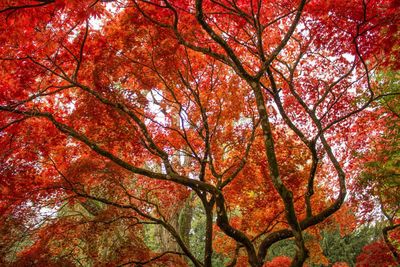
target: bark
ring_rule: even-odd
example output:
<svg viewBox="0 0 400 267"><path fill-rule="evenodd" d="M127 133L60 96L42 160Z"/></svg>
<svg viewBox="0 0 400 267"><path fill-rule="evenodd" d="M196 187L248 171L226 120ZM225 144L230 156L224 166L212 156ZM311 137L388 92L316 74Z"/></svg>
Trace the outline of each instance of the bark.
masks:
<svg viewBox="0 0 400 267"><path fill-rule="evenodd" d="M157 239L159 243L160 247L160 252L169 251L171 251L180 252L180 248L176 241L166 229L162 227L159 227L157 233ZM179 214L174 214L170 220L169 219L169 224L176 229L178 229L179 221Z"/></svg>
<svg viewBox="0 0 400 267"><path fill-rule="evenodd" d="M182 210L179 215L179 231L183 241L184 241L186 245L190 248L190 242L189 237L191 226L192 219L193 215L193 207L191 201L192 203L192 196L189 196L189 197L186 201Z"/></svg>

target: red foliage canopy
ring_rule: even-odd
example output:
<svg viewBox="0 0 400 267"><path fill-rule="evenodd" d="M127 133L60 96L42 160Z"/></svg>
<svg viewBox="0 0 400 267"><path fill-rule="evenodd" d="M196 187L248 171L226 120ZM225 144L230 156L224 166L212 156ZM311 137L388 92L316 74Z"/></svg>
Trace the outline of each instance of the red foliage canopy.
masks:
<svg viewBox="0 0 400 267"><path fill-rule="evenodd" d="M244 257L251 266L263 266L269 247L280 240L294 237L297 248L292 266L302 265L310 254L303 237L304 230L313 231L339 210L347 196L346 179L353 168L354 151L362 151L370 142L369 131L379 131L383 121L377 115L381 110L370 105L383 96L373 76L385 67L398 68L399 2L391 0L341 0L337 1L237 0L88 1L68 0L4 0L0 4L0 193L1 230L10 235L2 237L1 263L36 262L43 264L78 264L83 256L85 264L144 264L185 265L184 258L196 266L210 266L214 248L233 259ZM173 221L192 194L202 203L205 220L204 256L197 258ZM152 251L143 240L145 225L161 226L180 248L173 251ZM116 237L109 244L103 240L106 236ZM369 118L375 118L372 127Z"/></svg>

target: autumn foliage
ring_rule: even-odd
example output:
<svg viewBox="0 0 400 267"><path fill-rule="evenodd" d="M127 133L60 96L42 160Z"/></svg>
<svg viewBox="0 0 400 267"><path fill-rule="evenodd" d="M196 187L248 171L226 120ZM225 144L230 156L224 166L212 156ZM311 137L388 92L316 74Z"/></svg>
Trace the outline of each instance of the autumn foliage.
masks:
<svg viewBox="0 0 400 267"><path fill-rule="evenodd" d="M378 267L397 266L397 264L392 255L390 251L384 242L376 242L366 246L363 248L363 252L357 257L357 267L363 267L376 266Z"/></svg>
<svg viewBox="0 0 400 267"><path fill-rule="evenodd" d="M339 227L345 236L367 221L379 221L376 210L385 215L384 240L366 246L357 260L360 267L379 251L383 267L398 262L398 182L398 110L393 109L398 102L399 38L399 0L296 0L170 0L154 1L2 0L0 7L0 266L216 266L216 259L229 266L290 266L344 264L329 262L320 245L322 229ZM295 249L293 255L267 258L271 247L284 240L291 240Z"/></svg>

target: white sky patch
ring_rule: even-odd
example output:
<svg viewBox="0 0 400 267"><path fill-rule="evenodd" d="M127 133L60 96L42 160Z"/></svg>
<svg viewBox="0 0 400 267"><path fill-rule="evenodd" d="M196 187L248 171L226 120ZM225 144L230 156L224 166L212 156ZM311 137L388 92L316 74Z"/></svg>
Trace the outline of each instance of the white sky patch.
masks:
<svg viewBox="0 0 400 267"><path fill-rule="evenodd" d="M151 113L155 115L153 119L156 122L162 125L165 125L166 119L166 118L161 110L160 106L156 103L161 101L163 100L162 93L155 89L150 90L146 95L146 99L148 100L148 108ZM149 119L146 119L145 122L147 124L151 122Z"/></svg>
<svg viewBox="0 0 400 267"><path fill-rule="evenodd" d="M89 21L89 23L92 29L94 30L98 30L102 29L102 28L104 25L104 20L100 18L91 18Z"/></svg>
<svg viewBox="0 0 400 267"><path fill-rule="evenodd" d="M355 59L355 56L349 53L345 53L342 55L349 63L353 63Z"/></svg>

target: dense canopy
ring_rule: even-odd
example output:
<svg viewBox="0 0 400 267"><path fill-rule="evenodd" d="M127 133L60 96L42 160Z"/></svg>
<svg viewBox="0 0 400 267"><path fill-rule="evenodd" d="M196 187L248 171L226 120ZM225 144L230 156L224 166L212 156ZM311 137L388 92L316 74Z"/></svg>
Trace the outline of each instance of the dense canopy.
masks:
<svg viewBox="0 0 400 267"><path fill-rule="evenodd" d="M399 0L192 0L1 0L0 8L0 266L321 266L395 266L399 264L400 232L400 143L399 29L400 5ZM352 250L344 256L337 251L351 246ZM373 235L369 227L380 231Z"/></svg>

